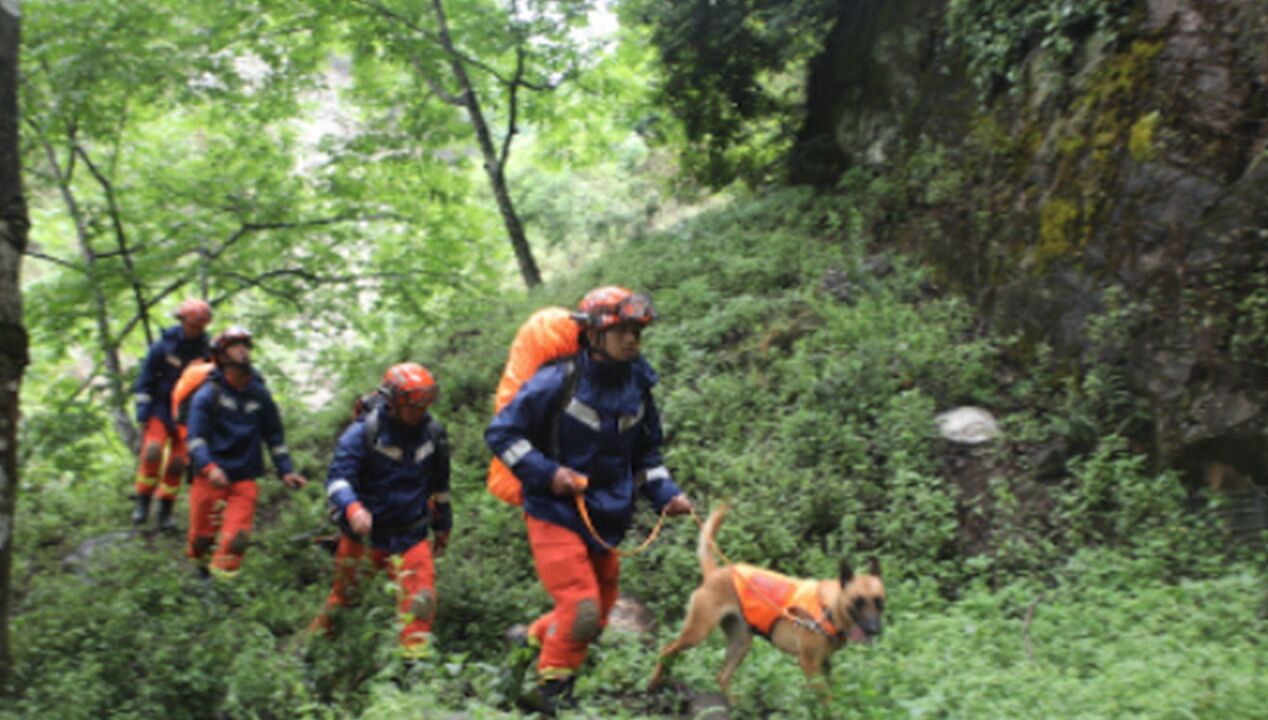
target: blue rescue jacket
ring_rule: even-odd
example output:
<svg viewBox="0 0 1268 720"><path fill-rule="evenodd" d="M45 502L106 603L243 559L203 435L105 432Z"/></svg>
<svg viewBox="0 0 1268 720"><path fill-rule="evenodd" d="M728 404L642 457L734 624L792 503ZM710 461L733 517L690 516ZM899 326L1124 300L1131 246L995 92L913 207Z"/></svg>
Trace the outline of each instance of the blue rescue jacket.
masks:
<svg viewBox="0 0 1268 720"><path fill-rule="evenodd" d="M254 479L264 474L264 466L261 444L267 444L274 465L280 476L293 472L293 465L285 441L283 428L277 407L261 376L256 372L242 390L235 389L217 369L212 371L193 396L188 419L188 446L194 471L200 473L212 462L223 470L231 481Z"/></svg>
<svg viewBox="0 0 1268 720"><path fill-rule="evenodd" d="M339 438L326 482L327 497L337 510L339 523L345 534L352 535L346 519L347 507L358 501L372 514L371 546L394 554L403 553L427 537L429 525L439 532L452 528L452 513L449 501L450 461L448 445L443 427L426 415L421 426L413 427L389 420L386 408L381 404L350 425ZM432 499L435 503L434 518L428 509Z"/></svg>
<svg viewBox="0 0 1268 720"><path fill-rule="evenodd" d="M583 351L570 360L544 366L520 388L514 399L499 412L485 432L486 443L523 484L525 513L533 517L565 527L583 536L592 551L603 550L586 529L572 497L560 498L549 491L552 477L561 464L589 477L585 495L588 511L597 531L610 546L619 543L632 521L635 489L649 498L658 512L680 492L665 466L661 455L662 427L650 390L659 378L642 357L628 365L628 374L613 374ZM561 401L571 383L576 388L570 400L561 408ZM558 457L553 457L554 434L557 428Z"/></svg>
<svg viewBox="0 0 1268 720"><path fill-rule="evenodd" d="M136 420L144 425L150 417L157 417L170 429L174 428L171 412L171 393L184 368L194 360L210 358L210 346L205 334L193 339L186 338L180 325L165 329L160 338L151 346L134 385L136 408Z"/></svg>

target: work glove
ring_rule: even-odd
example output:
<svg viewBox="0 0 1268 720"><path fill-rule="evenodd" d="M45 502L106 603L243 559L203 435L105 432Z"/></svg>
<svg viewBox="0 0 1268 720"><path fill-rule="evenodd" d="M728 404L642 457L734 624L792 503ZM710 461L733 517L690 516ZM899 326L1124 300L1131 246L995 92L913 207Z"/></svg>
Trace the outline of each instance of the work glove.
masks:
<svg viewBox="0 0 1268 720"><path fill-rule="evenodd" d="M206 467L205 473L209 481L214 488L221 489L225 489L229 487L230 482L225 472L215 464L211 464Z"/></svg>
<svg viewBox="0 0 1268 720"><path fill-rule="evenodd" d="M445 530L437 530L434 534L434 555L437 557L443 556L445 553L449 544L451 530L447 529Z"/></svg>
<svg viewBox="0 0 1268 720"><path fill-rule="evenodd" d="M588 485L588 477L562 465L556 471L551 481L550 491L557 496L564 497L583 493Z"/></svg>
<svg viewBox="0 0 1268 720"><path fill-rule="evenodd" d="M692 513L694 508L691 502L684 493L676 496L665 506L664 511L667 516L674 516L688 514Z"/></svg>
<svg viewBox="0 0 1268 720"><path fill-rule="evenodd" d="M353 502L347 507L346 514L350 528L357 534L363 536L369 536L372 529L372 514L359 502Z"/></svg>

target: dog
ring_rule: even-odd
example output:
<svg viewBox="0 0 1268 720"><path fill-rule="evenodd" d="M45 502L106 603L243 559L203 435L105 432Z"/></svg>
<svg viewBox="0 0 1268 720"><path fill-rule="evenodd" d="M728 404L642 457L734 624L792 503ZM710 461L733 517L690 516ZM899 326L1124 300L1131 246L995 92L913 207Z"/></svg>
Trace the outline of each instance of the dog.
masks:
<svg viewBox="0 0 1268 720"><path fill-rule="evenodd" d="M753 632L766 636L775 647L797 657L805 676L826 703L829 699L827 685L822 676L832 653L851 642L870 642L881 635L885 597L879 562L873 557L867 574L854 574L847 562L841 562L838 579L806 580L791 578L746 564L719 565L713 554L714 538L728 508L724 505L713 511L701 528L697 551L703 577L701 585L692 593L681 633L663 649L647 690L660 686L669 661L677 654L703 642L715 626L721 625L727 637L726 659L718 678L719 687L730 701L729 683L751 647Z"/></svg>

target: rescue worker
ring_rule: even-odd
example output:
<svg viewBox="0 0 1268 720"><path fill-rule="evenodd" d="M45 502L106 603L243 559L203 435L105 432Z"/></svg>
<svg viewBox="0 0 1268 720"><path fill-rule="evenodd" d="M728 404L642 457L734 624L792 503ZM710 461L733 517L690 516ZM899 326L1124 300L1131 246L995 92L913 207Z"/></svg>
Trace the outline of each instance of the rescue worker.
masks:
<svg viewBox="0 0 1268 720"><path fill-rule="evenodd" d="M330 633L335 612L353 601L352 594L366 566L386 570L398 587L398 608L404 622L399 637L402 653L408 660L424 654L437 606L431 535L434 539L434 555L442 556L448 544L453 519L449 496L450 456L444 428L427 413L438 394L438 386L429 371L417 363L402 363L389 367L375 396L362 404L361 415L340 436L326 481L326 493L342 531L336 553L335 579L324 607L309 627L310 632Z"/></svg>
<svg viewBox="0 0 1268 720"><path fill-rule="evenodd" d="M135 384L136 419L143 432L138 471L134 486L135 504L130 518L133 524L141 525L148 519L152 498L157 495L159 501L156 522L160 530L169 531L175 529L172 513L178 490L190 461L186 445L177 428L171 413L171 392L184 368L193 362L208 358L209 345L205 330L212 318L211 307L203 300L189 299L182 302L175 313L180 325L167 328L149 350ZM167 450L164 464L165 445Z"/></svg>
<svg viewBox="0 0 1268 720"><path fill-rule="evenodd" d="M250 539L257 497L256 479L264 472L261 444L266 442L274 465L283 482L293 490L304 486L308 480L294 472L278 410L264 380L251 366L252 335L242 327L232 327L218 334L211 346L216 367L193 395L188 422L189 450L196 473L190 493L190 523L186 553L198 563L200 572L226 579L236 574Z"/></svg>
<svg viewBox="0 0 1268 720"><path fill-rule="evenodd" d="M552 716L560 702L570 702L576 672L586 658L590 643L600 634L618 597L619 556L607 550L583 523L574 498L582 494L595 530L607 546L616 547L631 524L636 491L651 501L656 510L673 516L692 512L691 502L672 480L661 455L662 426L651 392L658 376L640 354L642 331L656 318L648 296L610 285L590 291L581 301L575 319L580 323L581 351L570 359L542 366L519 390L514 399L497 414L484 434L488 445L522 483L527 534L539 578L555 605L527 628L527 644L539 648L537 710Z"/></svg>

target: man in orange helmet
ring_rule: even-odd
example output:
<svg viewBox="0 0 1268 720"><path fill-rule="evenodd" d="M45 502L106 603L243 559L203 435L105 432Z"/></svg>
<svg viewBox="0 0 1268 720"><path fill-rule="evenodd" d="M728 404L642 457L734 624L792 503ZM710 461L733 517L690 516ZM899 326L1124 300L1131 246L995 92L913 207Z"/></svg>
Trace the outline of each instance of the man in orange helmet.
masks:
<svg viewBox="0 0 1268 720"><path fill-rule="evenodd" d="M211 346L216 367L193 395L189 412L188 443L195 475L190 494L190 524L186 554L198 562L200 571L223 579L236 575L250 540L257 497L256 478L265 472L261 445L267 445L275 467L284 484L293 489L303 487L308 481L293 469L278 409L262 377L251 367L252 335L246 329L234 326L218 334Z"/></svg>
<svg viewBox="0 0 1268 720"><path fill-rule="evenodd" d="M175 528L172 511L182 478L189 463L188 451L171 414L171 392L184 368L193 362L208 357L209 347L205 331L212 317L210 306L204 300L190 299L181 303L175 314L181 325L166 329L150 349L135 383L136 418L143 431L138 472L134 487L135 503L130 520L139 526L148 518L152 497L157 495L159 503L156 521L160 530L169 531ZM167 451L164 465L165 445Z"/></svg>
<svg viewBox="0 0 1268 720"><path fill-rule="evenodd" d="M340 437L326 483L327 495L342 531L337 551L334 585L323 609L310 626L310 631L329 633L335 611L351 602L350 595L365 564L388 571L398 585L398 607L403 620L400 642L404 656L411 658L424 653L437 605L432 545L428 538L430 529L438 556L447 548L452 524L452 512L449 499L450 455L444 428L427 413L438 393L438 386L427 369L416 363L400 363L389 368L376 395L360 405L360 415Z"/></svg>
<svg viewBox="0 0 1268 720"><path fill-rule="evenodd" d="M496 416L484 434L489 447L522 483L528 538L540 580L554 601L554 607L527 628L528 644L541 647L538 670L541 681L535 708L552 717L560 701L569 702L576 672L587 656L589 644L600 634L618 597L619 557L607 549L618 544L632 522L636 491L651 501L655 509L672 516L692 512L692 504L673 481L661 455L662 429L651 391L658 377L641 355L642 331L656 318L649 297L610 285L590 291L582 300L574 319L578 322L582 349L573 357L541 367ZM582 495L595 532L585 526L575 502Z"/></svg>

